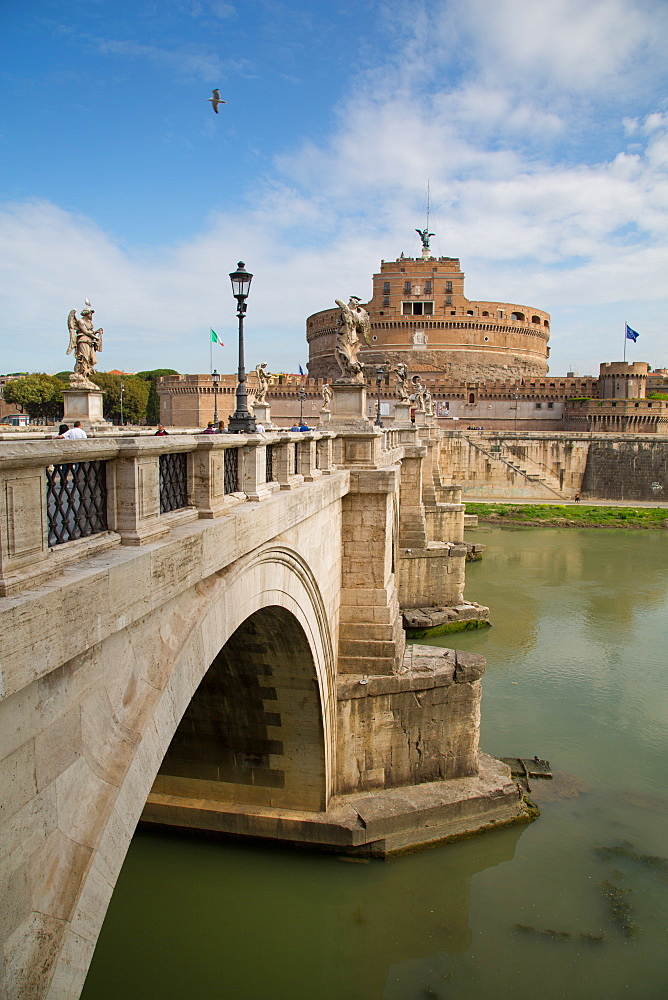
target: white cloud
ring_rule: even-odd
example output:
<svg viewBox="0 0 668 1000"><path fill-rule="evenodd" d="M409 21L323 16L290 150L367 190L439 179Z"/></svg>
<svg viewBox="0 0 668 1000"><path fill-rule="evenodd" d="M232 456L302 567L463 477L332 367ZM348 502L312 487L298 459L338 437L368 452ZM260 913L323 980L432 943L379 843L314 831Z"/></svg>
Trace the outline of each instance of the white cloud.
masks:
<svg viewBox="0 0 668 1000"><path fill-rule="evenodd" d="M100 54L110 56L152 61L168 67L185 76L201 79L205 82L214 82L228 75L234 74L247 76L253 73L254 69L250 61L242 57L229 58L223 59L209 47L187 42L172 49L127 40L97 39L92 40Z"/></svg>

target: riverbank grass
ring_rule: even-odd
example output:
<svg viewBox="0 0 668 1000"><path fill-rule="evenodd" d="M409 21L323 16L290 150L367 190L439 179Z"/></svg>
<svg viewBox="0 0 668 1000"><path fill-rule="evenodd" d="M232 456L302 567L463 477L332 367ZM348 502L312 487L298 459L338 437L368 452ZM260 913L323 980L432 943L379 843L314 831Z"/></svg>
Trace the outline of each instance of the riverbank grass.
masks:
<svg viewBox="0 0 668 1000"><path fill-rule="evenodd" d="M466 502L466 514L476 514L481 523L522 525L531 526L645 528L659 529L668 527L668 507L648 508L589 506L585 504L569 505L493 503Z"/></svg>

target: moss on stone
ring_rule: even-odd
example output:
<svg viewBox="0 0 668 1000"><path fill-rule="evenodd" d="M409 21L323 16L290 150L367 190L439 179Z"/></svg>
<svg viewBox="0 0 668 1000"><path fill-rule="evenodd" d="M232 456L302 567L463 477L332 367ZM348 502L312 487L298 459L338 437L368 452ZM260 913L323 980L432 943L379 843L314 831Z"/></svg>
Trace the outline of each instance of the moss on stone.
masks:
<svg viewBox="0 0 668 1000"><path fill-rule="evenodd" d="M438 625L424 628L406 628L407 639L416 639L476 629L491 626L490 622L483 619L470 619L466 620L456 620L442 623Z"/></svg>

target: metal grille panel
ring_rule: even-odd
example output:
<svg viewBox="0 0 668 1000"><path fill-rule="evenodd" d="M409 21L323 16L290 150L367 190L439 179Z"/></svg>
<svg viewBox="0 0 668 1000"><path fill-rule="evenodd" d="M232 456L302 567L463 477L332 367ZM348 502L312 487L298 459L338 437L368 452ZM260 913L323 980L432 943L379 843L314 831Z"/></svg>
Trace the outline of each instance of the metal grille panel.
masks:
<svg viewBox="0 0 668 1000"><path fill-rule="evenodd" d="M106 463L102 461L91 461L55 465L47 467L47 499L48 543L49 547L92 535L107 530L107 508Z"/></svg>
<svg viewBox="0 0 668 1000"><path fill-rule="evenodd" d="M160 513L166 513L188 506L187 487L187 453L168 453L159 456L160 502Z"/></svg>
<svg viewBox="0 0 668 1000"><path fill-rule="evenodd" d="M269 445L266 448L266 462L265 481L268 483L274 481L273 468L273 446Z"/></svg>
<svg viewBox="0 0 668 1000"><path fill-rule="evenodd" d="M294 474L299 474L299 445L295 443L294 448Z"/></svg>
<svg viewBox="0 0 668 1000"><path fill-rule="evenodd" d="M224 454L224 490L225 494L237 492L239 490L238 477L238 449L227 448Z"/></svg>

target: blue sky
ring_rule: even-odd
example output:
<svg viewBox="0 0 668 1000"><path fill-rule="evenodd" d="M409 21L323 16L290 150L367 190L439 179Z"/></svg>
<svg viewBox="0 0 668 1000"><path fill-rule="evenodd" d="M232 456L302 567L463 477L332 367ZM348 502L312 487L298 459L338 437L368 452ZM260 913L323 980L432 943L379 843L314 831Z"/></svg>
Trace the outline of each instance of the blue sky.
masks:
<svg viewBox="0 0 668 1000"><path fill-rule="evenodd" d="M220 371L235 370L236 322L228 275L242 258L254 275L247 320L247 366L267 360L270 370L295 370L306 362L305 317L352 293L367 299L380 259L420 252L415 227L424 225L427 181L432 195L433 250L462 259L468 297L532 305L552 313L551 372L597 372L599 361L621 359L625 319L642 335L626 357L668 367L665 324L668 302L668 4L663 0L336 0L331 3L205 0L6 0L0 7L0 271L0 371L66 369L67 313L90 298L106 336L99 368L208 370L210 325L227 344L213 356ZM216 117L206 100L215 86L227 102Z"/></svg>

